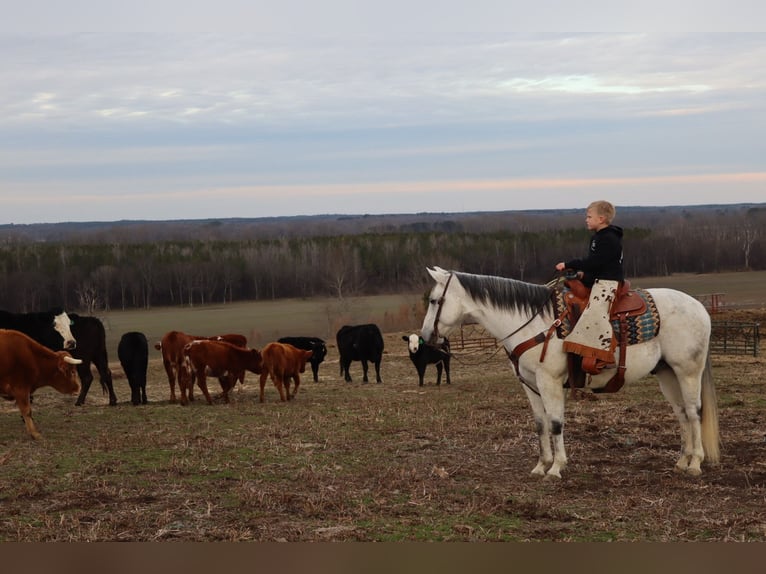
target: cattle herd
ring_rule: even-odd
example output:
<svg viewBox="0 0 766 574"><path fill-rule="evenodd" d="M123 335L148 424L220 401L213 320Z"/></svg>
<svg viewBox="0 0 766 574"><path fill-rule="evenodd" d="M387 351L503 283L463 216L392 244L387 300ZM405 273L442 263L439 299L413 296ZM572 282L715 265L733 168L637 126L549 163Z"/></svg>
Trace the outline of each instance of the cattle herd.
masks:
<svg viewBox="0 0 766 574"><path fill-rule="evenodd" d="M117 405L117 400L108 361L104 326L98 318L67 313L59 308L45 312L29 313L0 312L0 396L16 402L28 432L34 439L41 436L31 417L32 395L37 388L49 386L64 394L78 394L75 405L83 405L93 379L91 364L96 367L103 392L109 396L109 405ZM168 331L155 346L161 353L170 388L170 402L177 402L176 389L178 384L182 406L194 400L193 389L196 384L210 405L213 401L207 386L207 376L217 377L222 390L221 399L229 403L229 393L238 382L242 383L247 370L260 376L259 401L263 402L266 381L270 378L284 402L296 396L306 364L310 363L314 381L319 382L318 370L327 353L325 341L317 337L284 337L259 349L247 348L247 338L238 334L227 334L210 337L189 335L178 331ZM374 366L377 383L381 383L380 367L384 348L383 335L376 324L342 326L335 336L340 359L340 374L348 383L353 381L348 369L353 361L361 361L364 381L368 383L368 362ZM147 337L141 332L132 331L122 335L118 345L118 358L128 380L133 405L147 404L146 385L149 348ZM442 367L449 385L449 345L446 339L440 347L427 346L417 334L404 337L421 386L427 364L436 364L438 385L441 381Z"/></svg>

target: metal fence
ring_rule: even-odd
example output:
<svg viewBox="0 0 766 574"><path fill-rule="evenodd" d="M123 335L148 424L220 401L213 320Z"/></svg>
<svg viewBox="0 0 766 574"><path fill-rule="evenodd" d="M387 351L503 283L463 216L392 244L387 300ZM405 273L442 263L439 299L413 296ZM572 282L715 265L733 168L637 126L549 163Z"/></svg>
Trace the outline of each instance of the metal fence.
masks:
<svg viewBox="0 0 766 574"><path fill-rule="evenodd" d="M712 321L711 344L710 351L714 354L734 354L758 356L760 343L759 323L728 321Z"/></svg>

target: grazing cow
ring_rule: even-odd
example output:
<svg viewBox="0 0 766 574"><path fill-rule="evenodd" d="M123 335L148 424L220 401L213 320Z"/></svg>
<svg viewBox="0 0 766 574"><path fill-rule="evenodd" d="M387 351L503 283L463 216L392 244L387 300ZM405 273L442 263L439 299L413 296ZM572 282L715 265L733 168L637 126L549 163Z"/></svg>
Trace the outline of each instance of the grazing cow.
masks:
<svg viewBox="0 0 766 574"><path fill-rule="evenodd" d="M246 346L246 339L241 335L223 335L211 337L195 336L178 331L170 331L162 337L161 343L155 345L155 349L160 350L162 354L163 364L167 375L170 388L170 402L176 402L175 386L177 381L182 394L188 388L191 394L193 380L186 380L189 375L184 365L183 349L189 343L195 340L212 339L221 339L236 344L244 340Z"/></svg>
<svg viewBox="0 0 766 574"><path fill-rule="evenodd" d="M290 400L296 396L300 385L300 373L305 372L305 365L312 355L312 351L297 348L285 343L274 342L266 345L261 352L263 363L260 379L260 402L264 403L264 390L266 381L269 376L279 392L281 401ZM294 380L294 392L290 393L290 379Z"/></svg>
<svg viewBox="0 0 766 574"><path fill-rule="evenodd" d="M208 391L206 380L207 375L217 376L222 387L224 402L229 403L228 393L234 386L240 374L246 370L257 374L261 373L262 364L261 353L256 349L244 348L224 341L199 339L191 342L184 347L183 352L186 368L189 373L189 380L196 380L206 398L208 404L212 404L212 400ZM186 396L182 386L181 391L181 404L187 404ZM189 399L194 400L190 390Z"/></svg>
<svg viewBox="0 0 766 574"><path fill-rule="evenodd" d="M131 401L133 405L147 404L146 385L149 351L147 338L143 333L134 331L123 334L119 342L117 350L119 360L128 380L131 391Z"/></svg>
<svg viewBox="0 0 766 574"><path fill-rule="evenodd" d="M327 353L326 343L323 339L315 337L293 337L289 336L278 339L278 342L288 344L300 349L313 351L310 361L314 382L318 382L318 370L319 366L323 361Z"/></svg>
<svg viewBox="0 0 766 574"><path fill-rule="evenodd" d="M0 311L0 329L10 329L22 332L41 344L55 351L64 349L69 350L76 348L76 341L70 330L71 320L67 314L59 307L46 312L22 313L13 313L5 311Z"/></svg>
<svg viewBox="0 0 766 574"><path fill-rule="evenodd" d="M0 329L0 396L8 400L15 400L24 420L27 431L33 438L40 439L41 435L35 425L31 415L31 395L37 389L44 386L50 386L64 394L77 394L80 389L75 366L80 364L80 360L72 358L67 351L52 351L23 333L12 330Z"/></svg>
<svg viewBox="0 0 766 574"><path fill-rule="evenodd" d="M384 348L384 341L380 330L376 324L365 324L352 326L345 325L337 332L336 337L337 346L340 354L340 373L345 376L346 383L352 381L349 371L349 367L352 361L361 361L363 369L363 382L368 382L368 361L372 362L375 367L377 383L381 383L380 370L380 365Z"/></svg>
<svg viewBox="0 0 766 574"><path fill-rule="evenodd" d="M77 371L81 381L81 390L75 404L79 406L83 405L94 377L91 370L91 362L95 365L98 372L103 394L108 394L111 407L118 403L113 387L112 373L109 368L105 331L103 324L98 318L90 316L82 316L72 313L68 316L71 320L71 331L77 342L76 348L71 351L72 357L82 360L81 364L77 366Z"/></svg>
<svg viewBox="0 0 766 574"><path fill-rule="evenodd" d="M440 345L436 346L426 344L424 340L417 334L403 335L402 339L408 343L409 356L418 373L419 379L419 386L423 386L425 370L428 364L435 364L437 371L437 385L441 385L442 369L446 374L446 383L450 385L450 349L448 339L443 339Z"/></svg>

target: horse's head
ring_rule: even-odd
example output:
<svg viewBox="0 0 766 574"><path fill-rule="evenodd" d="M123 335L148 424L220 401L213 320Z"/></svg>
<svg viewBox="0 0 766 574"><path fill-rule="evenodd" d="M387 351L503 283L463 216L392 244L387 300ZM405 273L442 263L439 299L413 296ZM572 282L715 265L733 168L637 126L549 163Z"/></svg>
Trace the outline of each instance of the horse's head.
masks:
<svg viewBox="0 0 766 574"><path fill-rule="evenodd" d="M464 311L459 295L462 291L459 281L454 278L454 274L439 267L427 268L427 270L436 283L430 292L427 312L421 330L421 337L430 344L436 344L438 340L449 335L451 331L462 323Z"/></svg>

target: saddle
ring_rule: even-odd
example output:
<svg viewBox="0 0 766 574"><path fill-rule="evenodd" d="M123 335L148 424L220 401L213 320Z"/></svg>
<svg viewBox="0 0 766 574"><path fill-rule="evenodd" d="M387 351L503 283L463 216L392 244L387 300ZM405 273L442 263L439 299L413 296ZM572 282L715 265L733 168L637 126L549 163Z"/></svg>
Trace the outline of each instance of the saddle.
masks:
<svg viewBox="0 0 766 574"><path fill-rule="evenodd" d="M619 284L615 297L610 309L610 321L619 323L619 327L613 336L612 347L619 346L619 360L616 373L603 388L592 390L597 393L619 391L624 384L625 361L626 349L628 345L627 336L628 331L627 322L629 318L642 315L646 312L647 308L645 300L630 288L630 282L626 280ZM577 322L590 298L590 289L577 279L570 279L564 282L569 291L565 294L564 301L566 306L564 314L568 315L573 325ZM565 386L573 389L585 387L586 374L599 374L603 368L604 364L597 364L595 358L583 358L578 355L568 353L568 365L569 377Z"/></svg>

